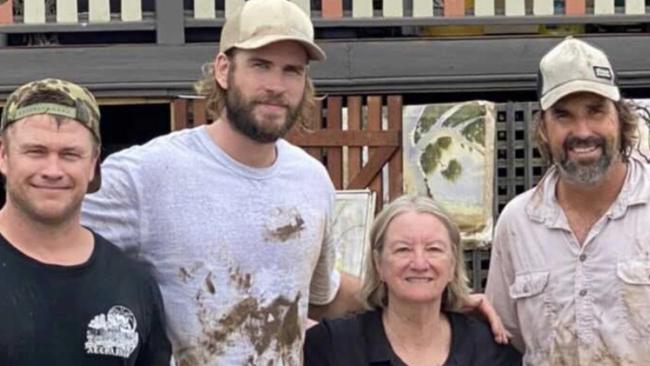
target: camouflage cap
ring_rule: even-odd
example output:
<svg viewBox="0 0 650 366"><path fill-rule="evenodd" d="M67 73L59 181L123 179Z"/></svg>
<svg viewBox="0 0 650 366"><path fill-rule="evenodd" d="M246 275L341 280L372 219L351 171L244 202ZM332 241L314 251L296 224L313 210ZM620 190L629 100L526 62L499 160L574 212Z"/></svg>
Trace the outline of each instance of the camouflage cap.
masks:
<svg viewBox="0 0 650 366"><path fill-rule="evenodd" d="M100 113L98 105L93 95L85 88L71 82L58 79L49 78L28 83L21 86L12 93L8 98L3 111L0 127L0 131L3 131L12 123L32 115L43 114L48 114L73 119L85 125L92 133L99 143L101 142L100 129L99 125L100 117ZM39 103L27 105L23 105L24 101L30 96L42 92L51 92L58 93L70 99L70 105L54 103Z"/></svg>
<svg viewBox="0 0 650 366"><path fill-rule="evenodd" d="M27 83L16 89L8 98L4 107L0 124L0 131L4 132L9 125L22 119L33 115L46 114L67 118L78 121L90 130L97 142L101 144L100 127L100 113L98 105L94 97L86 88L71 82L58 79L48 78ZM63 99L70 99L65 102L38 102L25 105L32 95L38 93L49 93L62 95ZM92 193L99 189L101 181L98 161L94 179L89 183L88 192Z"/></svg>

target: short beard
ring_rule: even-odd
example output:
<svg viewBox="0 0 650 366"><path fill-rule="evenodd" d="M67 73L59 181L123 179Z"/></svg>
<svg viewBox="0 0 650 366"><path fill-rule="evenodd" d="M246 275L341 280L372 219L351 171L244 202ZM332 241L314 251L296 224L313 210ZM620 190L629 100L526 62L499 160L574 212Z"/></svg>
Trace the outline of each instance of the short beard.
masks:
<svg viewBox="0 0 650 366"><path fill-rule="evenodd" d="M570 183L578 185L594 185L602 181L606 175L614 160L618 155L615 142L601 137L587 138L594 139L598 147L602 150L602 154L597 161L587 164L583 164L567 159L568 152L572 145L578 144L587 139L579 139L570 137L564 142L562 152L558 159L554 159L562 177Z"/></svg>
<svg viewBox="0 0 650 366"><path fill-rule="evenodd" d="M254 141L261 143L273 143L288 133L298 119L302 110L304 102L304 95L299 104L293 108L287 105L286 119L280 127L274 128L264 128L260 122L256 120L253 111L257 103L268 101L278 101L281 97L268 96L264 98L258 98L248 101L244 99L239 88L235 84L232 75L229 75L229 87L226 93L226 103L225 107L228 123L237 131Z"/></svg>

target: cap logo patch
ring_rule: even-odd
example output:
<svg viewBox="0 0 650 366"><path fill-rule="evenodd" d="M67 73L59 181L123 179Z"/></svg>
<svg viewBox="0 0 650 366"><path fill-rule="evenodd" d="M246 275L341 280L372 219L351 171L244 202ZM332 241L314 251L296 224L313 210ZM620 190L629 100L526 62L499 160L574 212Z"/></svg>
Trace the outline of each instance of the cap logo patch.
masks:
<svg viewBox="0 0 650 366"><path fill-rule="evenodd" d="M593 68L595 76L598 78L605 79L610 81L613 79L611 70L610 69L606 67L594 66Z"/></svg>

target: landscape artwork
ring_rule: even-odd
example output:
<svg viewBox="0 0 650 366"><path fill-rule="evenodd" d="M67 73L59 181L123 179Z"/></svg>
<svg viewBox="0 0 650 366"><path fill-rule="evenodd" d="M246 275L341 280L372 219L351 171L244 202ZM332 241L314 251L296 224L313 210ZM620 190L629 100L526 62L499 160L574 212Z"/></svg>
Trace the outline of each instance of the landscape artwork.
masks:
<svg viewBox="0 0 650 366"><path fill-rule="evenodd" d="M403 114L403 152L404 165L403 179L405 192L427 195L435 199L452 217L459 226L467 249L484 247L490 244L492 236L493 217L495 105L490 102L478 101L460 103L417 105L405 106Z"/></svg>

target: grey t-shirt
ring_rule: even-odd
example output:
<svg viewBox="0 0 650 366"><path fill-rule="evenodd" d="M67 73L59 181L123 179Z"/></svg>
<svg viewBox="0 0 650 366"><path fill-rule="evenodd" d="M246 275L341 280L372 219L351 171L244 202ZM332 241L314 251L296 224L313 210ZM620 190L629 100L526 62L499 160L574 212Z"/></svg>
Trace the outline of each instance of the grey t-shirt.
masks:
<svg viewBox="0 0 650 366"><path fill-rule="evenodd" d="M339 274L334 270L335 252L329 233L335 191L324 167L300 149L283 140L277 141L277 161L269 168L257 169L242 165L225 154L210 138L204 126L157 138L142 146L133 147L108 157L102 166L102 189L86 197L82 210L82 223L98 232L133 256L152 264L162 292L177 365L299 365L308 303L325 304L333 300L339 285Z"/></svg>

